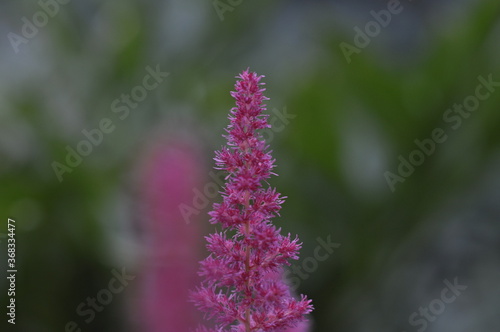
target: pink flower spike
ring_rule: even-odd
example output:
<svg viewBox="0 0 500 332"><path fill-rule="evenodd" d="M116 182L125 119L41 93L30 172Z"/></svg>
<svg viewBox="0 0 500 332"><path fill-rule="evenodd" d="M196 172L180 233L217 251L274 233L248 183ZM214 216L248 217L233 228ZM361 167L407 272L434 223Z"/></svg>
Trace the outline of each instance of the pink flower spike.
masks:
<svg viewBox="0 0 500 332"><path fill-rule="evenodd" d="M141 258L141 273L138 279L137 322L140 331L153 332L171 332L188 331L195 328L201 320L202 316L189 302L189 291L199 283L199 278L196 274L196 266L203 248L200 239L203 232L202 225L198 217L186 221L180 209L181 204L192 202L192 189L203 186L204 179L201 153L196 140L190 141L177 134L170 134L158 138L147 148L139 170L139 192L141 200L141 219L144 232L144 254Z"/></svg>
<svg viewBox="0 0 500 332"><path fill-rule="evenodd" d="M297 238L291 240L290 235L284 237L270 220L278 215L285 197L281 196L274 188L264 188L268 178L273 175L274 161L259 130L270 127L267 121L268 116L261 113L266 109L263 101L268 99L262 94L265 90L260 81L263 76L258 76L247 69L240 74L235 85L236 91L230 93L236 101L236 107L231 109L229 117L230 123L226 130L227 146L216 152L215 156L216 168L229 172L220 203L213 204L213 209L209 214L211 223L222 225L223 231L207 237L207 248L211 253L201 264L199 275L204 279L201 284L192 294L192 300L199 309L206 313L206 317L214 320L217 326L209 330L201 327L200 331L235 331L250 332L273 331L306 332L308 327L304 316L313 310L312 302L303 295L298 300L292 295L288 285L280 278L283 265L290 265L289 260L298 258L298 252L301 246Z"/></svg>

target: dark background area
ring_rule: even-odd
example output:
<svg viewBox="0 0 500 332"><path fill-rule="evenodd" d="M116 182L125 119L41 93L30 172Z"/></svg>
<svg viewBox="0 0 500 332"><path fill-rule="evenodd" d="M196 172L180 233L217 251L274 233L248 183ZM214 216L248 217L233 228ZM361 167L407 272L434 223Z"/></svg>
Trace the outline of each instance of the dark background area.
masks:
<svg viewBox="0 0 500 332"><path fill-rule="evenodd" d="M389 1L224 1L227 11L209 1L92 1L62 3L32 35L15 46L13 34L23 38L23 16L30 22L44 9L35 1L3 1L0 6L0 271L1 331L64 331L68 321L76 321L83 331L145 331L140 278L151 272L142 265L148 241L148 212L142 207L145 166L151 146L188 142L193 149L199 188L213 181L208 175L213 166L213 151L221 147L229 109L235 104L229 94L239 72L247 68L265 76L268 112L277 118L274 131L267 133L278 166L271 184L288 198L275 222L286 233L298 234L304 245L297 265L310 270L297 289L314 300L311 331L393 331L496 332L500 331L500 86L480 89L490 93L471 111L454 112L452 107L474 99L482 78L500 83L500 2L496 0L458 1L402 1L384 28L380 23L364 47L357 47L355 26L364 31L367 23L375 20L372 11L388 10ZM120 292L88 325L76 311L79 304L109 285L113 272L125 269L139 278ZM95 129L108 117L114 126L78 165L58 179L53 162L65 163L68 151L86 139L82 131ZM16 220L16 325L7 324L7 217ZM145 76L156 67L169 74L134 107L116 113L112 103L142 84ZM185 226L201 234L214 228L208 225L209 202L202 202L195 219ZM323 261L311 262L319 239L328 239L341 245ZM440 307L445 280L467 286L456 299ZM196 196L179 195L167 178L159 194L168 202ZM411 323L410 315L434 303L434 315L423 323ZM422 149L415 141L428 142L440 128L442 141ZM186 225L175 209L164 221ZM176 236L175 227L165 227L165 244ZM346 42L358 50L346 58L341 48ZM388 172L400 177L391 184L387 180ZM172 331L165 321L164 331ZM210 204L220 198L209 197Z"/></svg>

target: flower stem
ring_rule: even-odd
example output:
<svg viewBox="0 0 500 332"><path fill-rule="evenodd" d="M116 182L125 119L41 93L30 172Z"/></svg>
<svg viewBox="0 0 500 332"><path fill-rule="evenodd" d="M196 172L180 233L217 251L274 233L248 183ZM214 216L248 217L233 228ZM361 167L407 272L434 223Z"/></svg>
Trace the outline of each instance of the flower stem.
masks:
<svg viewBox="0 0 500 332"><path fill-rule="evenodd" d="M245 265L245 271L247 272L248 276L246 282L246 289L248 293L250 290L250 248L247 244L246 250ZM246 332L251 332L250 319L250 310L249 306L246 310L245 317L245 324ZM246 220L245 227L245 234L248 239L250 236L250 229L249 220ZM249 207L249 194L247 191L244 204L246 211Z"/></svg>

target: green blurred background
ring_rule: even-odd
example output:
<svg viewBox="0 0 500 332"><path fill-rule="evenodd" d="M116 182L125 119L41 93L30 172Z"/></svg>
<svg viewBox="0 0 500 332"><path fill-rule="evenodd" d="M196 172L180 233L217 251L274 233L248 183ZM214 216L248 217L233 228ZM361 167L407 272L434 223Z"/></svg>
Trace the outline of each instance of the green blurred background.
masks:
<svg viewBox="0 0 500 332"><path fill-rule="evenodd" d="M109 282L111 270L126 268L139 275L141 215L137 212L133 175L144 149L158 132L181 131L200 142L207 174L211 170L213 151L222 145L235 75L247 68L265 76L269 113L290 114L270 140L279 176L270 181L288 198L276 224L299 237L304 244L300 259L312 257L320 236L341 245L302 280L298 290L314 300L313 331L408 331L500 332L500 87L464 117L456 128L442 118L446 111L475 93L479 75L500 83L500 4L499 0L453 1L400 1L401 11L347 61L339 45L344 42L354 45L355 29L375 19L371 11L387 10L388 1L133 1L89 1L60 4L57 12L31 37L13 47L13 33L22 36L23 16L30 21L42 7L36 1L4 1L0 3L0 230L0 296L2 309L7 305L6 254L7 217L17 221L17 325L6 324L5 310L1 309L1 331L63 331L68 320L78 321L84 331L135 331L129 315L135 294L132 286L119 295L87 326L75 312L77 305ZM65 161L67 145L74 148L84 137L81 130L97 128L102 118L110 118L117 127L60 182L51 163ZM418 148L414 141L429 139L436 128L442 128L448 137L406 178L392 189L386 180L387 171L397 174L401 156L405 159ZM112 102L141 83L150 66L170 74L121 120L111 107ZM409 322L410 315L440 297L444 281L457 279L468 288L423 328ZM209 223L204 210L200 222Z"/></svg>

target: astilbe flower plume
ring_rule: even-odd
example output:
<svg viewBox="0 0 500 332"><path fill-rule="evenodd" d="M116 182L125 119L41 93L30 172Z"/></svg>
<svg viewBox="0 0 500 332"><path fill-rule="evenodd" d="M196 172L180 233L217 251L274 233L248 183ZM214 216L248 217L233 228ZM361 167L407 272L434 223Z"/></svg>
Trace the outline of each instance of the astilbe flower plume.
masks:
<svg viewBox="0 0 500 332"><path fill-rule="evenodd" d="M203 232L199 218L195 222L187 224L179 210L179 205L192 199L192 189L201 186L204 180L201 153L195 138L189 140L175 132L157 138L147 146L138 169L138 192L140 196L140 213L144 235L144 254L141 258L138 279L137 305L132 309L140 331L147 332L185 332L196 327L202 319L201 314L188 302L189 291L199 283L199 279L196 275L196 264L199 260L202 247L200 239Z"/></svg>
<svg viewBox="0 0 500 332"><path fill-rule="evenodd" d="M216 152L216 169L222 169L228 172L221 203L215 203L210 214L212 224L220 224L224 230L207 236L207 247L211 254L201 262L200 274L204 279L200 287L193 292L192 299L197 307L210 319L214 319L217 325L211 330L204 327L199 331L281 331L295 326L305 320L304 316L312 311L311 301L303 295L298 299L293 297L288 286L280 276L284 265L289 265L289 259L298 259L298 252L301 246L298 240L280 234L280 230L271 223L271 219L277 215L285 198L273 188L265 188L266 180L273 174L274 162L260 130L270 127L267 120L268 116L262 113L266 108L262 101L269 99L263 96L264 89L260 81L262 77L246 69L239 75L235 87L236 91L230 93L236 100L236 107L232 108L229 118L230 124L226 130L227 146Z"/></svg>

